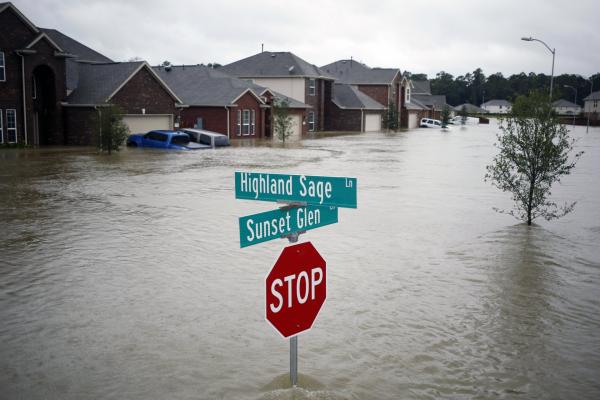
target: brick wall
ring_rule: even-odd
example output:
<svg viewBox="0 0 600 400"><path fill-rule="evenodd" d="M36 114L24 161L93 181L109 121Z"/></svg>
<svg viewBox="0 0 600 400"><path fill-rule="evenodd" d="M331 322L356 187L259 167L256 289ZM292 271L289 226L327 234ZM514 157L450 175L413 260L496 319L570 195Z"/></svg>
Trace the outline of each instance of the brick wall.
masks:
<svg viewBox="0 0 600 400"><path fill-rule="evenodd" d="M85 107L64 107L64 116L66 136L65 144L72 145L78 145L83 146L96 144L96 140L95 136L98 119L98 111L92 108Z"/></svg>
<svg viewBox="0 0 600 400"><path fill-rule="evenodd" d="M328 125L327 130L336 131L345 131L360 132L362 131L361 110L353 110L341 109L331 102L331 104L328 121Z"/></svg>
<svg viewBox="0 0 600 400"><path fill-rule="evenodd" d="M115 104L122 108L125 113L130 114L142 114L142 108L144 108L146 114L169 114L176 115L177 111L175 107L175 101L167 91L154 77L146 68L142 68L111 100L111 103Z"/></svg>
<svg viewBox="0 0 600 400"><path fill-rule="evenodd" d="M358 85L358 89L372 98L387 108L389 102L389 98L390 94L388 85Z"/></svg>

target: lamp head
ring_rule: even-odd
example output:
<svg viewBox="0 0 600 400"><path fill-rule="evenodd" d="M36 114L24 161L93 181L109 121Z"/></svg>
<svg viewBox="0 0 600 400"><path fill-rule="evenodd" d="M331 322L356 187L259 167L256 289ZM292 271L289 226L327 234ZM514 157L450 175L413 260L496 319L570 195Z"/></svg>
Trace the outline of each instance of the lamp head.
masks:
<svg viewBox="0 0 600 400"><path fill-rule="evenodd" d="M533 38L531 37L522 37L521 40L526 41L533 41Z"/></svg>

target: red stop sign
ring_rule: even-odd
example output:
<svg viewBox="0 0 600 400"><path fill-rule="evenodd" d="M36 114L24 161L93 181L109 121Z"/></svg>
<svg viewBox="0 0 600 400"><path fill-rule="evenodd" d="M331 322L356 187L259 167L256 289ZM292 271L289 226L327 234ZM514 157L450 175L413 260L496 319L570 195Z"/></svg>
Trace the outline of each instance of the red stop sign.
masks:
<svg viewBox="0 0 600 400"><path fill-rule="evenodd" d="M310 242L306 242L284 248L282 252L266 279L266 319L286 338L297 334L303 331L310 329L326 298L326 262Z"/></svg>

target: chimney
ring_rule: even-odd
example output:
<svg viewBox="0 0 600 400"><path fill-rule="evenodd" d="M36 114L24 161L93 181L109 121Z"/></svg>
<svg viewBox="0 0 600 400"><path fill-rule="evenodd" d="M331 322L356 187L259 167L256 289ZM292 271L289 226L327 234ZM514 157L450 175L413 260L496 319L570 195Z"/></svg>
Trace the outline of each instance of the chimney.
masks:
<svg viewBox="0 0 600 400"><path fill-rule="evenodd" d="M264 51L264 43L262 43L261 46L261 53L265 52Z"/></svg>

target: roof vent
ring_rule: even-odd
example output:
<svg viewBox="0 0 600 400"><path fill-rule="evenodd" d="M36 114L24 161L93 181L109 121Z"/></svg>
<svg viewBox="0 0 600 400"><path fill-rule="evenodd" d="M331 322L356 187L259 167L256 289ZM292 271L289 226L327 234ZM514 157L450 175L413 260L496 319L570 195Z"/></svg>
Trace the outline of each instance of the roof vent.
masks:
<svg viewBox="0 0 600 400"><path fill-rule="evenodd" d="M294 66L290 66L288 69L288 70L291 74L294 70Z"/></svg>
<svg viewBox="0 0 600 400"><path fill-rule="evenodd" d="M276 54L275 53L271 53L271 57L274 58L276 57Z"/></svg>
<svg viewBox="0 0 600 400"><path fill-rule="evenodd" d="M164 67L166 69L164 70L168 72L171 71L171 65L167 65Z"/></svg>

